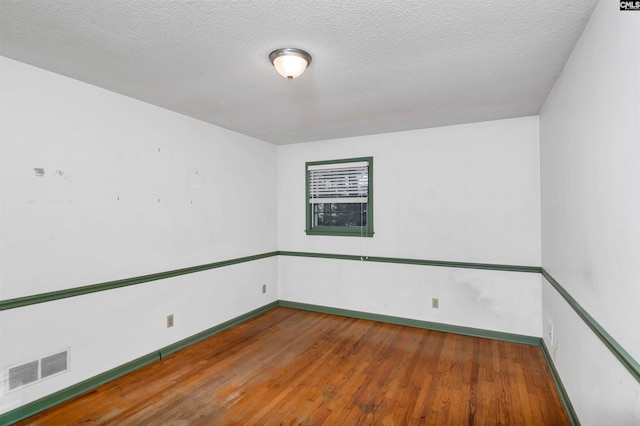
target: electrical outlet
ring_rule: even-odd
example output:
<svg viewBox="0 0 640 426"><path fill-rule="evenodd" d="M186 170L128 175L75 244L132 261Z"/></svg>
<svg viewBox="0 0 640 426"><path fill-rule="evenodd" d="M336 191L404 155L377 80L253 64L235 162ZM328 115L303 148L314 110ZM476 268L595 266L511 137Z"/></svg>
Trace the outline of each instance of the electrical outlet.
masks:
<svg viewBox="0 0 640 426"><path fill-rule="evenodd" d="M267 286L268 285L264 284L262 286L262 293L265 294L267 290Z"/></svg>
<svg viewBox="0 0 640 426"><path fill-rule="evenodd" d="M167 316L166 320L166 324L167 328L173 327L174 325L174 316L175 315L171 314Z"/></svg>
<svg viewBox="0 0 640 426"><path fill-rule="evenodd" d="M552 346L555 344L554 337L554 329L553 324L549 323L548 329L548 333L550 341Z"/></svg>
<svg viewBox="0 0 640 426"><path fill-rule="evenodd" d="M439 308L439 298L435 297L433 298L432 299L432 308Z"/></svg>

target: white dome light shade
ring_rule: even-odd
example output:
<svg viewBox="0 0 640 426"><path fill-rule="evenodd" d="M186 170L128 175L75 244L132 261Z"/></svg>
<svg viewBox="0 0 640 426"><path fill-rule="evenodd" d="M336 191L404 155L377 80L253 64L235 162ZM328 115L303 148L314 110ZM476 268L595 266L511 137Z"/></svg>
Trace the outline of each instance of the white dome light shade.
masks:
<svg viewBox="0 0 640 426"><path fill-rule="evenodd" d="M284 48L273 51L269 56L269 58L279 74L290 80L299 76L306 70L311 61L311 56L306 52L302 50L293 48Z"/></svg>

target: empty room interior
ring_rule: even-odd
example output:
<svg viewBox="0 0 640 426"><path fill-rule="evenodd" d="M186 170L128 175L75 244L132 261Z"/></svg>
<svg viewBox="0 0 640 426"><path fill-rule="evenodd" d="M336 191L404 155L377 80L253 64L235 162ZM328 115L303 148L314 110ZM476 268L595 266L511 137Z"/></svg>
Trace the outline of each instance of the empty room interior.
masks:
<svg viewBox="0 0 640 426"><path fill-rule="evenodd" d="M368 368L355 358L321 362L338 347L329 337L349 328L362 346L385 326L400 334L385 351L371 349L369 365L419 341L426 355L433 339L477 339L453 352L458 356L508 344L539 360L570 424L640 425L640 11L637 2L590 0L578 2L493 0L484 2L142 1L0 0L0 425L19 422L149 368L157 372L182 356L227 348L198 369L220 371L210 378L265 374L279 362L312 354L314 371L329 364L344 377L329 389L318 374L308 373L321 393L311 397L298 372L289 381L261 387L263 404L274 406L297 395L321 406L305 417L283 408L280 418L261 410L254 424L418 424L421 409L443 424L545 424L527 416L522 400L506 394L508 417L478 418L491 404L479 391L455 407L445 379L413 366L411 392L391 373L384 403L356 403L339 392L358 394L362 401L385 386L358 388L348 378ZM265 364L225 369L226 357L243 351L238 359L259 353ZM415 394L405 417L374 417L403 409L392 394ZM201 404L201 421L163 424L219 424L208 410L219 398ZM337 394L361 412L338 417ZM322 326L318 340L303 348L303 337ZM240 389L224 403L240 407L245 396ZM290 387L287 399L272 393ZM281 337L286 320L292 336ZM268 329L254 321L273 321Z"/></svg>

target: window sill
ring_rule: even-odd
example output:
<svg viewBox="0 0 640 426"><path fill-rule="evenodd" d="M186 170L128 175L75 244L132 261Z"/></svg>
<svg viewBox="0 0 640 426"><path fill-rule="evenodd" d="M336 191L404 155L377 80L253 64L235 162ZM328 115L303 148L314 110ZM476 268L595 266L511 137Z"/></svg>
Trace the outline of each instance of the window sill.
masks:
<svg viewBox="0 0 640 426"><path fill-rule="evenodd" d="M360 237L373 237L374 233L373 231L363 230L359 230L347 231L343 230L323 229L315 229L311 230L305 230L307 236L308 235L335 236Z"/></svg>

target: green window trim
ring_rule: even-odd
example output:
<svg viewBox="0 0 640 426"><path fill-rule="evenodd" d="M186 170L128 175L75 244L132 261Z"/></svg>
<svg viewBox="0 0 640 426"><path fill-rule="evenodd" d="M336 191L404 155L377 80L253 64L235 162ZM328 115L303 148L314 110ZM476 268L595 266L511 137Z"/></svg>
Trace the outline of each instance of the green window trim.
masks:
<svg viewBox="0 0 640 426"><path fill-rule="evenodd" d="M373 157L359 157L355 158L307 162L305 164L305 201L306 223L305 231L307 235L340 236L365 237L373 237L374 233L373 220L374 216L373 189ZM358 162L367 162L368 186L366 216L366 224L363 226L312 226L314 204L309 202L310 196L310 177L309 166L337 165L345 163L356 163Z"/></svg>

